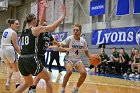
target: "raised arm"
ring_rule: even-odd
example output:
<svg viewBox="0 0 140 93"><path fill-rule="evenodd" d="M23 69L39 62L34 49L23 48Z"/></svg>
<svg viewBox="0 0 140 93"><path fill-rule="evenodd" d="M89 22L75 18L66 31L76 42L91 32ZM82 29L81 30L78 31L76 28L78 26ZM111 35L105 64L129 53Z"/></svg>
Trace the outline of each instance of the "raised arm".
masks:
<svg viewBox="0 0 140 93"><path fill-rule="evenodd" d="M66 9L64 5L65 4L62 4L61 9L62 9L62 13L63 13L61 17L60 15L60 18L53 23L53 24L45 26L42 26L40 25L37 27L32 28L34 36L38 36L40 33L49 32L53 32L64 19L66 15Z"/></svg>
<svg viewBox="0 0 140 93"><path fill-rule="evenodd" d="M41 14L39 18L39 25L43 25L43 23L46 19L44 18L46 18L45 14L46 16L46 8L48 7L47 3L48 5L48 1L44 0L43 0L40 2L41 8Z"/></svg>
<svg viewBox="0 0 140 93"><path fill-rule="evenodd" d="M66 8L63 3L61 7L62 13L62 14L59 19L54 22L53 23L53 24L46 26L42 26L41 28L42 30L40 31L45 32L51 32L55 30L60 24L64 19L66 15Z"/></svg>

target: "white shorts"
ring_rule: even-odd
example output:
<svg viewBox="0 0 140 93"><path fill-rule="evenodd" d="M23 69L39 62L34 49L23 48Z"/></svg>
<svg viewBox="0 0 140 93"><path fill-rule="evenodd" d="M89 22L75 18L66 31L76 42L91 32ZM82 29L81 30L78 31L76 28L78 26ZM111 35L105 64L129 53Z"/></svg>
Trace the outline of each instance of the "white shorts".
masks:
<svg viewBox="0 0 140 93"><path fill-rule="evenodd" d="M6 47L2 47L1 50L1 60L5 62L14 63L17 61L18 57L17 52L16 54L15 50L13 46L4 46Z"/></svg>
<svg viewBox="0 0 140 93"><path fill-rule="evenodd" d="M73 66L74 68L78 63L82 63L82 61L79 57L78 59L69 57L66 55L64 58L64 62L65 64L70 62Z"/></svg>

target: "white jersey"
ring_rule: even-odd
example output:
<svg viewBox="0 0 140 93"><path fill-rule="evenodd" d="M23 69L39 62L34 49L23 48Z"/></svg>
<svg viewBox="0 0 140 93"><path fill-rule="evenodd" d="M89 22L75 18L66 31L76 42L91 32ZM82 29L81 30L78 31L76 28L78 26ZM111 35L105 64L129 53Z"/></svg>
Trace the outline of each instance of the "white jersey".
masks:
<svg viewBox="0 0 140 93"><path fill-rule="evenodd" d="M68 45L70 49L71 48L73 49L71 50L70 50L67 56L70 58L75 59L80 59L80 57L83 51L89 50L88 49L87 44L84 38L82 37L80 37L80 40L75 40L73 35L69 36L61 43L64 45Z"/></svg>
<svg viewBox="0 0 140 93"><path fill-rule="evenodd" d="M2 35L1 44L1 50L2 48L1 52L2 50L1 57L2 61L6 62L7 63L14 63L17 59L17 55L14 48L12 44L12 33L15 31L10 28L7 29L5 29Z"/></svg>
<svg viewBox="0 0 140 93"><path fill-rule="evenodd" d="M15 31L10 28L7 29L5 29L2 35L1 43L1 47L6 46L11 46L12 44L12 33Z"/></svg>

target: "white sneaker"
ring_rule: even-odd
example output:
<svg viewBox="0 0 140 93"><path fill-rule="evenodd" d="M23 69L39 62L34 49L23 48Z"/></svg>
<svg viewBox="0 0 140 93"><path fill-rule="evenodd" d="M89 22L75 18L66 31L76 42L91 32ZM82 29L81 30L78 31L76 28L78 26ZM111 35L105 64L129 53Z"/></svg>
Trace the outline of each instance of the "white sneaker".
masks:
<svg viewBox="0 0 140 93"><path fill-rule="evenodd" d="M123 74L124 77L128 76L127 75L127 73Z"/></svg>
<svg viewBox="0 0 140 93"><path fill-rule="evenodd" d="M90 70L90 68L86 68L86 71L89 72Z"/></svg>
<svg viewBox="0 0 140 93"><path fill-rule="evenodd" d="M78 89L74 88L75 89L71 92L74 93L78 93Z"/></svg>
<svg viewBox="0 0 140 93"><path fill-rule="evenodd" d="M65 93L65 90L62 90L61 88L60 93Z"/></svg>
<svg viewBox="0 0 140 93"><path fill-rule="evenodd" d="M138 74L134 77L137 79L139 79L140 77L140 75Z"/></svg>
<svg viewBox="0 0 140 93"><path fill-rule="evenodd" d="M36 89L32 89L27 92L29 93L36 93Z"/></svg>
<svg viewBox="0 0 140 93"><path fill-rule="evenodd" d="M5 89L8 90L10 90L10 83L6 83L5 85Z"/></svg>
<svg viewBox="0 0 140 93"><path fill-rule="evenodd" d="M128 76L131 78L135 77L135 74L133 73Z"/></svg>

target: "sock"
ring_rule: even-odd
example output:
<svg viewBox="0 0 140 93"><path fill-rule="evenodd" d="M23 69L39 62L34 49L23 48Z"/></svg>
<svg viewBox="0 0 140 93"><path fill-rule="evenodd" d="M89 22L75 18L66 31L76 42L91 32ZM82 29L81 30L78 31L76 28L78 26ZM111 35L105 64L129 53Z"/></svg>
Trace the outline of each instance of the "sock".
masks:
<svg viewBox="0 0 140 93"><path fill-rule="evenodd" d="M36 86L34 85L33 84L32 89L36 89Z"/></svg>
<svg viewBox="0 0 140 93"><path fill-rule="evenodd" d="M63 86L61 90L64 91L65 91L65 88Z"/></svg>
<svg viewBox="0 0 140 93"><path fill-rule="evenodd" d="M30 91L32 88L32 86L30 86L29 89Z"/></svg>
<svg viewBox="0 0 140 93"><path fill-rule="evenodd" d="M33 85L31 86L30 86L29 90L34 89L36 89L36 87L37 86Z"/></svg>
<svg viewBox="0 0 140 93"><path fill-rule="evenodd" d="M76 86L75 89L78 90L80 88Z"/></svg>
<svg viewBox="0 0 140 93"><path fill-rule="evenodd" d="M21 84L17 83L16 86L16 88Z"/></svg>
<svg viewBox="0 0 140 93"><path fill-rule="evenodd" d="M6 83L10 83L10 79L8 78L6 82Z"/></svg>

